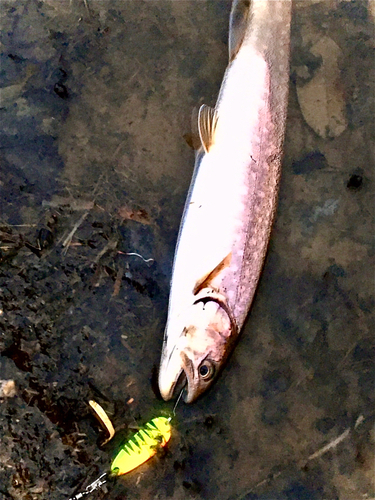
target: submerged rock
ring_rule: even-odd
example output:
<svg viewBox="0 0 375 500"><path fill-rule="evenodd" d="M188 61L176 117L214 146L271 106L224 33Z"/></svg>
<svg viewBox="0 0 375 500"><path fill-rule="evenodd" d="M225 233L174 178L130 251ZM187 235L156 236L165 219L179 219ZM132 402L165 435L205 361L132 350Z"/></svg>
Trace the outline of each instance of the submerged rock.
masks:
<svg viewBox="0 0 375 500"><path fill-rule="evenodd" d="M327 36L322 36L312 47L310 51L314 56L322 58L322 63L315 73L312 79L307 82L300 80L297 83L297 92L299 104L304 118L310 127L320 136L326 139L337 137L346 129L348 124L345 111L346 105L343 88L340 81L340 72L338 64L338 60L341 55L341 50L335 42Z"/></svg>

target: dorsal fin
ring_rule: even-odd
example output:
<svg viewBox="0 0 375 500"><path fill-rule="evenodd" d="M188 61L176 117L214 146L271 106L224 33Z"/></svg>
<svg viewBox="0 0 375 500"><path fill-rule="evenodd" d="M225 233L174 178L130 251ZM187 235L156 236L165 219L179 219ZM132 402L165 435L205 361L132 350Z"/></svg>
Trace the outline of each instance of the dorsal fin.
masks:
<svg viewBox="0 0 375 500"><path fill-rule="evenodd" d="M193 290L193 294L195 295L204 288L208 287L213 280L222 270L230 265L232 253L230 252L214 269L205 275L197 281L195 285Z"/></svg>
<svg viewBox="0 0 375 500"><path fill-rule="evenodd" d="M232 9L231 9L229 25L229 40L228 44L229 48L229 61L233 60L237 54L244 39L248 25L249 21L250 13L251 0L233 0Z"/></svg>
<svg viewBox="0 0 375 500"><path fill-rule="evenodd" d="M215 131L217 123L217 114L215 109L203 104L200 108L198 114L198 127L199 135L203 148L207 154L214 143Z"/></svg>

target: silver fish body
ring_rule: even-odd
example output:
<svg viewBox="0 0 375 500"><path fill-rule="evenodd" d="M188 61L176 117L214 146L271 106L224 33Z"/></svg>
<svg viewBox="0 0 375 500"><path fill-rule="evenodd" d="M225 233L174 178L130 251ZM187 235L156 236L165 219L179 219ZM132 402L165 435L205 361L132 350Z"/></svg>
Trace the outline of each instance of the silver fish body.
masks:
<svg viewBox="0 0 375 500"><path fill-rule="evenodd" d="M230 62L225 73L215 110L203 106L199 113L198 125L202 146L196 157L196 165L181 224L175 255L168 312L159 375L159 388L164 399L171 399L182 376L186 378L187 387L185 401L192 402L211 385L231 351L249 311L263 266L276 207L286 115L289 74L289 53L291 0L235 0L232 8L230 26Z"/></svg>

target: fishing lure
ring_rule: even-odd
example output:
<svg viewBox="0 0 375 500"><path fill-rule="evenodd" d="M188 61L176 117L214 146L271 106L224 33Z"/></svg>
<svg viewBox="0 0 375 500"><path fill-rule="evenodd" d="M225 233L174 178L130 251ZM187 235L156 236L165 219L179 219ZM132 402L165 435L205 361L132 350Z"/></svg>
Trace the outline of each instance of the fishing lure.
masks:
<svg viewBox="0 0 375 500"><path fill-rule="evenodd" d="M171 418L161 417L156 417L149 422L142 428L130 439L123 445L111 465L111 473L118 475L125 474L133 470L148 460L157 453L158 449L165 446L170 439L171 435L171 426L170 422Z"/></svg>
<svg viewBox="0 0 375 500"><path fill-rule="evenodd" d="M115 431L111 422L105 411L96 401L90 399L89 404L90 406L95 413L96 418L98 419L102 426L106 429L108 433L108 437L101 443L101 446L103 446L109 442L113 437L115 435Z"/></svg>
<svg viewBox="0 0 375 500"><path fill-rule="evenodd" d="M84 491L70 498L69 500L78 500L99 488L107 482L107 476L110 475L114 476L126 474L144 463L156 454L160 447L164 447L170 439L172 427L170 422L172 418L160 417L156 417L146 424L123 445L112 462L110 469L110 473L104 473L97 479L88 485Z"/></svg>

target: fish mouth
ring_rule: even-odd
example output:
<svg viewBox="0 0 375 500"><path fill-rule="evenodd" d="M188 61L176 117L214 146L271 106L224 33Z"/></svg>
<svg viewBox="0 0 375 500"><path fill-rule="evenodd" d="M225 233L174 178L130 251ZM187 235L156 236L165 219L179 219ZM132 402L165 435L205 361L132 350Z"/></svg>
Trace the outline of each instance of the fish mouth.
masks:
<svg viewBox="0 0 375 500"><path fill-rule="evenodd" d="M186 378L185 373L181 364L181 359L179 354L179 350L175 345L169 354L167 349L164 350L162 360L160 365L158 381L160 393L164 400L168 401L174 398L178 389L181 391L186 384Z"/></svg>
<svg viewBox="0 0 375 500"><path fill-rule="evenodd" d="M174 349L168 359L161 364L159 375L159 389L162 396L165 401L173 399L177 397L184 391L183 398L186 403L189 403L195 400L197 396L196 385L194 377L194 370L193 363L185 353L176 349Z"/></svg>
<svg viewBox="0 0 375 500"><path fill-rule="evenodd" d="M165 401L168 401L177 397L187 386L187 377L185 371L181 367L175 375L172 380L167 380L167 376L168 372L166 369L164 373L161 369L159 375L159 389L162 396Z"/></svg>
<svg viewBox="0 0 375 500"><path fill-rule="evenodd" d="M182 351L180 355L182 363L182 370L185 376L185 390L184 399L185 403L190 403L194 401L197 396L196 385L194 375L194 367L193 363L189 357Z"/></svg>
<svg viewBox="0 0 375 500"><path fill-rule="evenodd" d="M172 398L179 397L180 394L187 388L188 384L188 382L187 377L185 372L182 368L181 371L176 383L173 389Z"/></svg>

